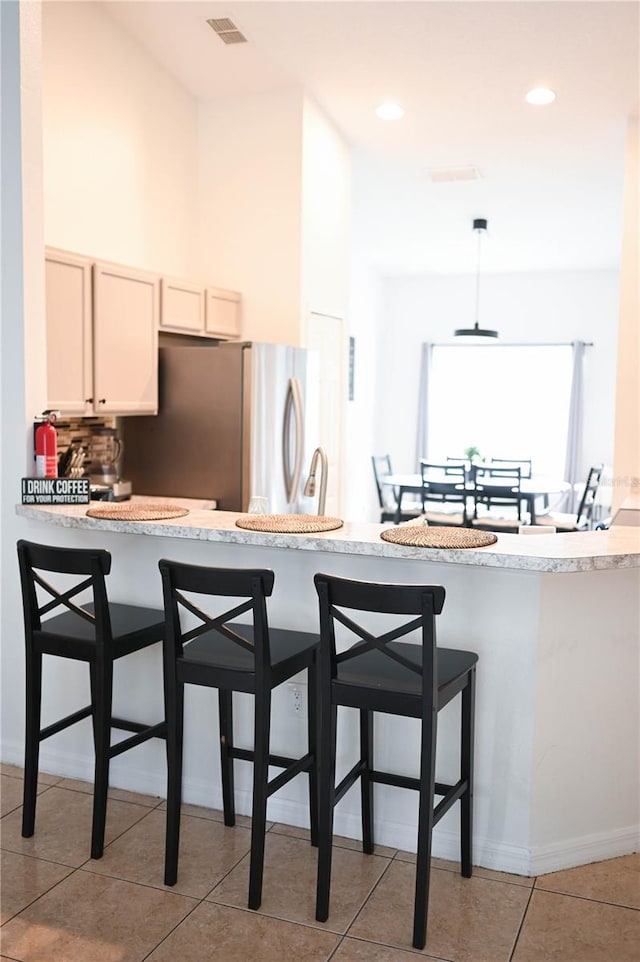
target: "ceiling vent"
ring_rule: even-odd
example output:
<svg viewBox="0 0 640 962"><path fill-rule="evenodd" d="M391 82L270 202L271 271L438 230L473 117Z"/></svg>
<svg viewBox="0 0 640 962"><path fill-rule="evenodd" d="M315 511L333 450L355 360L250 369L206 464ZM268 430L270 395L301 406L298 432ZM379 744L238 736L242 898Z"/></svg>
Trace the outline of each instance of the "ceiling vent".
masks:
<svg viewBox="0 0 640 962"><path fill-rule="evenodd" d="M222 18L218 19L208 19L207 22L214 31L225 44L234 44L247 42L247 38L241 33L230 18Z"/></svg>
<svg viewBox="0 0 640 962"><path fill-rule="evenodd" d="M461 167L433 168L426 171L429 180L434 183L460 182L480 180L483 177L477 167L473 166L465 166Z"/></svg>

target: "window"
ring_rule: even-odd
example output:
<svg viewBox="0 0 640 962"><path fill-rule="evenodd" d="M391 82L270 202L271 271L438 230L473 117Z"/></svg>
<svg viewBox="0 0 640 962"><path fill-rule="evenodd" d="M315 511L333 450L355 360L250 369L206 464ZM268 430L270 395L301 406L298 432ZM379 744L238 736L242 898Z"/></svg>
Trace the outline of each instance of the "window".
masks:
<svg viewBox="0 0 640 962"><path fill-rule="evenodd" d="M433 346L428 409L429 459L435 461L462 454L467 447L476 446L484 458L524 458L532 460L534 473L562 477L564 473L572 371L572 350L570 345Z"/></svg>

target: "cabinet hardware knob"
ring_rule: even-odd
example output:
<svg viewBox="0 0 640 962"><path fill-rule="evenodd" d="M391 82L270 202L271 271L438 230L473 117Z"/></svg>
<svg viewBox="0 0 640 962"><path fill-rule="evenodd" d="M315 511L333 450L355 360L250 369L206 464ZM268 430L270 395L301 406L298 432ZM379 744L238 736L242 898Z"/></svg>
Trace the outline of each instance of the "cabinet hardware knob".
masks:
<svg viewBox="0 0 640 962"><path fill-rule="evenodd" d="M106 398L101 398L103 399L99 399L99 403L101 404L105 404L106 402Z"/></svg>
<svg viewBox="0 0 640 962"><path fill-rule="evenodd" d="M85 403L88 404L92 404L94 400L93 396L85 399Z"/></svg>

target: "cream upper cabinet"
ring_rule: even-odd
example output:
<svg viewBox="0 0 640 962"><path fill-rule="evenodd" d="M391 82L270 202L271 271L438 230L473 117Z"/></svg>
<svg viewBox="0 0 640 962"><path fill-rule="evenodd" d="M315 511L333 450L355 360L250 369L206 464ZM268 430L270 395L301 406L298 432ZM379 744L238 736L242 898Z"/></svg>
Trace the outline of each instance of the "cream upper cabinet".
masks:
<svg viewBox="0 0 640 962"><path fill-rule="evenodd" d="M92 261L86 258L50 249L46 252L45 267L47 353L47 389L48 407L67 415L90 415L94 413L93 378L92 292Z"/></svg>
<svg viewBox="0 0 640 962"><path fill-rule="evenodd" d="M93 270L94 298L94 369L95 411L102 414L131 414L158 413L158 365L159 277L146 272L96 261Z"/></svg>
<svg viewBox="0 0 640 962"><path fill-rule="evenodd" d="M186 281L162 277L161 285L160 330L179 333L196 334L203 334L205 327L205 291L203 286L199 286Z"/></svg>
<svg viewBox="0 0 640 962"><path fill-rule="evenodd" d="M47 406L66 415L125 414L158 413L158 361L159 279L153 274L101 262L69 252L48 248L45 253L47 351Z"/></svg>
<svg viewBox="0 0 640 962"><path fill-rule="evenodd" d="M236 292L214 287L205 287L192 282L162 277L161 285L160 330L172 333L188 334L219 339L231 339L240 337L241 332L240 319L240 295Z"/></svg>
<svg viewBox="0 0 640 962"><path fill-rule="evenodd" d="M217 288L207 287L206 294L205 329L208 335L224 338L239 338L241 334L240 303L240 293Z"/></svg>
<svg viewBox="0 0 640 962"><path fill-rule="evenodd" d="M156 414L158 409L158 331L222 339L240 338L240 294L231 291L167 277L61 250L47 248L45 254L47 347L47 390L48 406L70 416Z"/></svg>

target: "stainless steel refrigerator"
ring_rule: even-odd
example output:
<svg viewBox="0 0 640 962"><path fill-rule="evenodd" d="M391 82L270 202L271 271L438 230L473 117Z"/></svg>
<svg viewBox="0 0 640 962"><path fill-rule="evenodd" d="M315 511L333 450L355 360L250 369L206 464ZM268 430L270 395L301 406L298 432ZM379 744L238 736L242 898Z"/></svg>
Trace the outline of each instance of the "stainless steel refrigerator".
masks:
<svg viewBox="0 0 640 962"><path fill-rule="evenodd" d="M266 496L270 513L314 513L316 503L302 494L306 475L317 440L318 410L318 356L313 352L283 345L249 342L159 348L159 415L122 418L122 434L124 442L123 476L132 482L134 494L215 499L220 510L245 511L252 496Z"/></svg>

